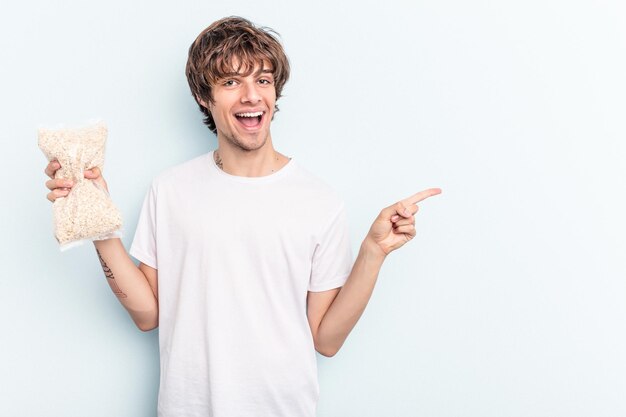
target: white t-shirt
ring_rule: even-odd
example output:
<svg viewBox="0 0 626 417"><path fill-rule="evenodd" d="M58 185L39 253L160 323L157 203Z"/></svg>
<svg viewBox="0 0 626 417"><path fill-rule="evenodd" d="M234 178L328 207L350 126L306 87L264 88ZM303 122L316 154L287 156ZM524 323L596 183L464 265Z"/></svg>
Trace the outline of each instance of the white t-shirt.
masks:
<svg viewBox="0 0 626 417"><path fill-rule="evenodd" d="M130 254L143 263L158 270L160 371L158 417L314 417L319 393L316 358L313 340L306 313L307 292L327 290L343 286L353 265L343 201L328 186L291 160L279 171L264 177L240 177L227 174L215 165L212 151L168 170L155 179L145 199Z"/></svg>

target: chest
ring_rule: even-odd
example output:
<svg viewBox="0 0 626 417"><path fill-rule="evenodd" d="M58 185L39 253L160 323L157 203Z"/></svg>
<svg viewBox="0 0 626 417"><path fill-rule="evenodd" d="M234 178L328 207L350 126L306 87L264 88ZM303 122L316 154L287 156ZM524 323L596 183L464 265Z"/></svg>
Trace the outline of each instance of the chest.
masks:
<svg viewBox="0 0 626 417"><path fill-rule="evenodd" d="M295 191L287 189L279 191L265 188L253 189L199 187L198 189L175 191L157 215L161 230L168 238L184 247L202 248L227 256L296 256L300 258L310 258L314 249L315 240L321 226L320 214L313 203Z"/></svg>

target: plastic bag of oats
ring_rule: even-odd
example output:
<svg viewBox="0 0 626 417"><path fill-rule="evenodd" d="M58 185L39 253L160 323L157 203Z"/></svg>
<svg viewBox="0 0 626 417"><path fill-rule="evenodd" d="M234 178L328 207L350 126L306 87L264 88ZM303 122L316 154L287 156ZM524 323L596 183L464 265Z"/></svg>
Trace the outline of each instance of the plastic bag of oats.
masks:
<svg viewBox="0 0 626 417"><path fill-rule="evenodd" d="M75 183L66 197L57 198L53 203L54 233L62 251L88 241L109 239L122 236L122 220L120 211L113 203L107 191L97 183L84 177L84 171L96 167L103 168L104 162L105 144L108 131L105 124L100 121L80 127L42 128L38 130L38 145L49 161L57 159L61 167L56 171L55 178L70 179Z"/></svg>

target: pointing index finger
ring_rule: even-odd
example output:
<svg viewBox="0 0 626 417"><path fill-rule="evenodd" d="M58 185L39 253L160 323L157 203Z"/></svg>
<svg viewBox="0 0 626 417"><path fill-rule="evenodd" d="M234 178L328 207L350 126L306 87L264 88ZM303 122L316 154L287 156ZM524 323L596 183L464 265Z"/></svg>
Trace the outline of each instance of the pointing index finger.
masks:
<svg viewBox="0 0 626 417"><path fill-rule="evenodd" d="M430 197L440 194L443 191L439 188L429 188L431 189L424 190L417 193L403 200L403 204L413 205Z"/></svg>

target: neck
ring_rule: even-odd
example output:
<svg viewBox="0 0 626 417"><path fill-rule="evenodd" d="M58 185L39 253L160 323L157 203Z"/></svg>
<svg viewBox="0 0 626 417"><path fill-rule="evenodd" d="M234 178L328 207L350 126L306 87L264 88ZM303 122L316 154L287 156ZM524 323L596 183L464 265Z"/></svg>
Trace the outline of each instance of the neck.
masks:
<svg viewBox="0 0 626 417"><path fill-rule="evenodd" d="M276 151L270 143L266 143L263 147L253 151L249 151L224 145L220 140L219 145L214 153L214 157L216 165L225 172L231 175L246 177L258 177L270 175L279 170L287 164L290 158L287 157Z"/></svg>

